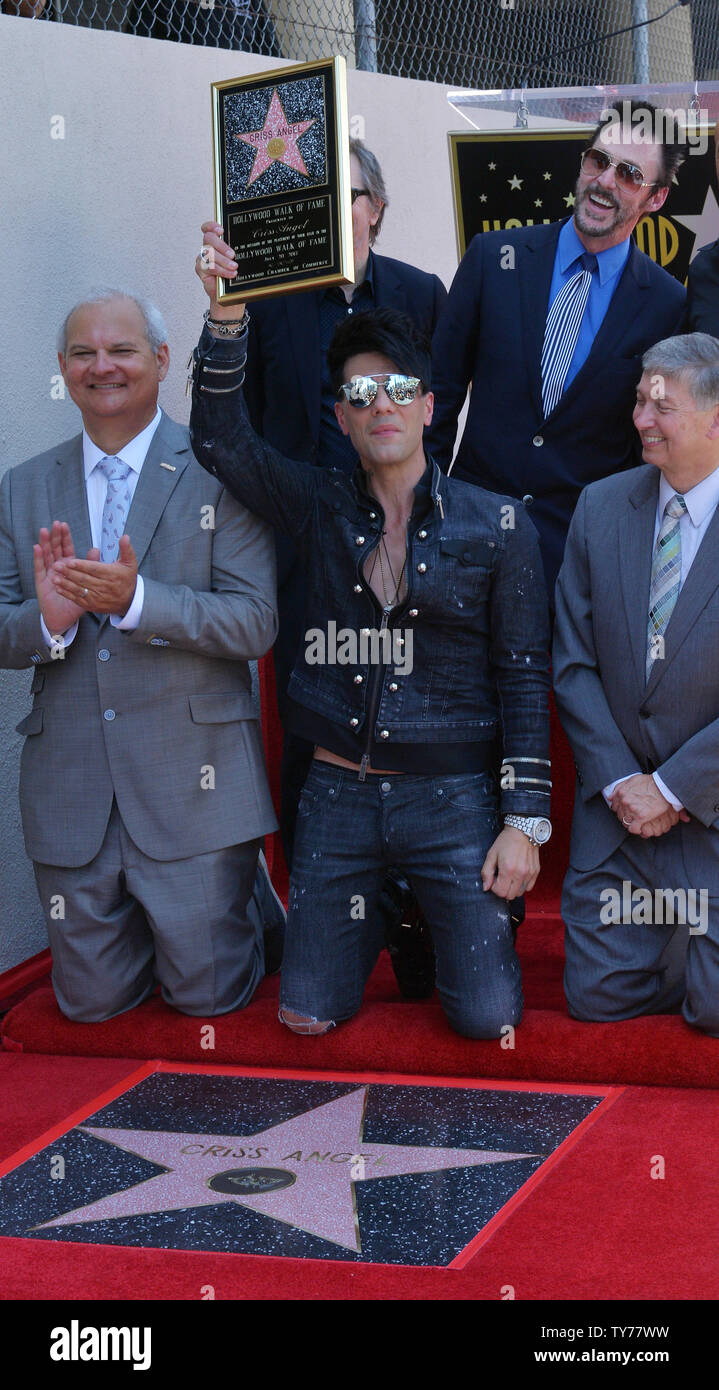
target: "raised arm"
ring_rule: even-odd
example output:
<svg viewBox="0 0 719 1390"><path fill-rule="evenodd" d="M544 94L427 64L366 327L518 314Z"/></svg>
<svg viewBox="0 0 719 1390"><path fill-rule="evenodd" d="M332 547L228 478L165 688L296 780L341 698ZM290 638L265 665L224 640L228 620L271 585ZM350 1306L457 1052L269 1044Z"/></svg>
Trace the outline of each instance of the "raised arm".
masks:
<svg viewBox="0 0 719 1390"><path fill-rule="evenodd" d="M222 228L216 222L203 223L204 242L209 251L207 264L198 256L195 267L210 300L210 318L238 330L223 338L211 322L206 323L193 357L193 383L190 428L193 452L202 466L221 480L230 493L254 513L290 535L300 538L309 526L322 473L305 462L286 458L262 440L252 427L242 389L248 349L248 319L243 305L219 305L216 296L218 274L230 278L237 272L230 246L221 239ZM230 321L246 320L240 327ZM276 388L281 393L282 381L277 381Z"/></svg>

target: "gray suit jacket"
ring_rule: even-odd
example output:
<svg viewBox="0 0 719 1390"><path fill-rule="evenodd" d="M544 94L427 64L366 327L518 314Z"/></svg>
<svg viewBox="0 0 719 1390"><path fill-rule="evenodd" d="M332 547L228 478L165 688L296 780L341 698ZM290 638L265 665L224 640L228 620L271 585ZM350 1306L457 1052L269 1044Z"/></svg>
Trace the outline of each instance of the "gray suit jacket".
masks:
<svg viewBox="0 0 719 1390"><path fill-rule="evenodd" d="M719 847L719 699L719 508L713 517L681 591L665 633L665 656L655 661L648 684L644 678L653 537L660 475L654 466L646 465L590 485L582 492L571 526L556 590L556 622L554 646L554 683L560 715L574 754L578 774L569 862L579 870L591 869L606 860L627 834L604 801L601 788L629 773L656 771L692 816L696 832L687 838L701 862L685 865L688 874L707 870L707 858L717 863Z"/></svg>
<svg viewBox="0 0 719 1390"><path fill-rule="evenodd" d="M82 616L74 642L54 659L43 638L33 579L32 547L40 528L58 518L69 523L78 556L92 546L80 435L6 472L0 483L0 667L34 667L32 710L17 728L26 736L21 763L20 798L27 853L36 861L70 867L88 863L101 847L114 796L128 833L144 853L158 860L181 859L256 838L277 827L265 773L261 736L252 699L248 661L264 654L276 636L275 560L272 531L240 505L194 460L187 430L163 415L141 471L126 523L146 589L139 628L129 633L114 628L107 617Z"/></svg>

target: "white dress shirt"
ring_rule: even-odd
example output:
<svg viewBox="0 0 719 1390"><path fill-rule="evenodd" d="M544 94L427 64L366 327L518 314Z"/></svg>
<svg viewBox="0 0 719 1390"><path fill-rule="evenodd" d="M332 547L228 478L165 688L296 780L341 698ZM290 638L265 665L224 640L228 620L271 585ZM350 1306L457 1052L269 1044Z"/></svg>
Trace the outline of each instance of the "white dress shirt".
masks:
<svg viewBox="0 0 719 1390"><path fill-rule="evenodd" d="M704 479L683 494L687 509L679 519L681 547L680 591L685 581L710 522L719 503L719 466ZM653 548L655 547L667 504L676 495L676 491L662 474L660 481L653 539ZM676 811L683 810L683 806L655 771L653 778L660 792ZM637 774L629 774L615 780L602 790L608 805L615 789L621 782Z"/></svg>
<svg viewBox="0 0 719 1390"><path fill-rule="evenodd" d="M97 464L109 455L96 445L83 427L82 439L84 471L92 544L97 549L101 549L102 519L107 489L107 478L97 469ZM125 445L117 455L113 455L129 466L130 470L127 480L131 504L141 471L152 440L161 420L161 411L158 406L155 416L148 426ZM142 577L138 575L133 599L125 615L110 614L110 624L122 630L133 630L139 625L144 601L144 585ZM62 636L64 646L68 647L76 635L78 626L77 620ZM55 645L42 617L41 624L46 644L50 649Z"/></svg>

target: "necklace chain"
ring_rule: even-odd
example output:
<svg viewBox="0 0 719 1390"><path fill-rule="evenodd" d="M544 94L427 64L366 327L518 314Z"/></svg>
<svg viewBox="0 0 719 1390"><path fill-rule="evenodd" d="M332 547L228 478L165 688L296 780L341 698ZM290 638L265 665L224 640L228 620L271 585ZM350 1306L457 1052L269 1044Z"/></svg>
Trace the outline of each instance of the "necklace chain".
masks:
<svg viewBox="0 0 719 1390"><path fill-rule="evenodd" d="M380 567L385 603L388 608L392 608L397 604L400 590L406 567L406 552L399 576L396 580L394 573L384 535L383 533L379 549ZM394 586L394 594L392 598L389 597L387 590L382 559L382 548L384 548L385 555L392 583Z"/></svg>
<svg viewBox="0 0 719 1390"><path fill-rule="evenodd" d="M384 611L389 612L397 604L405 572L407 560L406 550L403 563L398 578L395 577L385 539L385 532L383 532L378 546L375 552L371 568L367 580L371 582L379 557L380 572L384 601ZM388 592L382 553L383 548L392 583L394 587L394 593L391 597Z"/></svg>

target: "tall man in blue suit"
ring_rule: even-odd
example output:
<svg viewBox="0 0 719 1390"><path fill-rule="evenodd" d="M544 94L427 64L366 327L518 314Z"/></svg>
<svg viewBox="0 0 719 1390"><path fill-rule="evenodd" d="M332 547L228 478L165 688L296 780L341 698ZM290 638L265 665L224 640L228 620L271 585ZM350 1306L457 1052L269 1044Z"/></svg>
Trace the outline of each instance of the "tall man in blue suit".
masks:
<svg viewBox="0 0 719 1390"><path fill-rule="evenodd" d="M636 463L631 417L643 352L654 342L680 330L686 294L677 281L637 249L630 236L640 217L661 208L683 156L673 120L647 103L625 102L605 115L582 157L573 215L567 222L476 235L460 265L434 339L433 375L436 406L427 446L445 471L450 465L458 418L469 384L472 388L468 416L452 475L522 500L538 530L550 596L560 564L569 523L582 486Z"/></svg>

